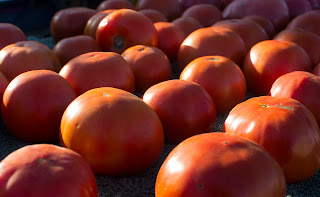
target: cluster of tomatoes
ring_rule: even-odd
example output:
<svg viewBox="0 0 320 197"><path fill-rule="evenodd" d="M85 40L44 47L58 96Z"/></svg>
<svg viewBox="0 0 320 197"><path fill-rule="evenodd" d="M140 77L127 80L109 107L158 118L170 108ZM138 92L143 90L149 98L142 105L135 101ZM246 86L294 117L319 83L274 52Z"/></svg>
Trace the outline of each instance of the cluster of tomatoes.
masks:
<svg viewBox="0 0 320 197"><path fill-rule="evenodd" d="M0 23L0 91L2 99L1 114L7 130L18 139L32 143L13 152L0 162L0 196L99 196L95 175L121 176L136 174L152 166L161 154L165 143L177 145L159 168L155 185L156 197L169 196L237 196L282 197L286 195L286 184L305 180L313 176L320 167L320 28L320 1L291 0L139 0L133 3L127 0L105 0L95 9L84 7L71 7L60 10L53 16L50 27L51 35L56 44L52 49L37 41L30 41L20 29L12 24ZM218 114L227 116L221 131L213 132ZM58 141L61 146L53 145Z"/></svg>

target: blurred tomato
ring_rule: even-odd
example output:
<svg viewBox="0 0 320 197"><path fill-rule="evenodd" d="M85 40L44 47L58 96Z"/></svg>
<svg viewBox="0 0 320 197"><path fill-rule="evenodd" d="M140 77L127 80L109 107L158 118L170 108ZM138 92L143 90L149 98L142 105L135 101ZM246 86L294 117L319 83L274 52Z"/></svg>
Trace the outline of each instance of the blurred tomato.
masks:
<svg viewBox="0 0 320 197"><path fill-rule="evenodd" d="M312 7L309 1L303 0L284 0L286 3L288 7L290 20L302 14L311 10L312 10Z"/></svg>
<svg viewBox="0 0 320 197"><path fill-rule="evenodd" d="M13 24L7 23L0 23L0 50L4 47L10 44L12 44L21 41L26 41L27 39L27 38L24 32L17 26Z"/></svg>
<svg viewBox="0 0 320 197"><path fill-rule="evenodd" d="M153 9L143 9L138 11L143 14L149 18L153 23L160 22L168 22L168 20L164 14L157 10Z"/></svg>
<svg viewBox="0 0 320 197"><path fill-rule="evenodd" d="M275 28L271 21L267 18L263 16L259 15L248 15L250 16L243 17L243 19L250 20L257 23L258 24L264 29L267 34L269 39L272 39L276 33L275 32Z"/></svg>
<svg viewBox="0 0 320 197"><path fill-rule="evenodd" d="M220 9L213 5L209 4L197 4L188 8L182 13L182 17L190 17L195 18L198 22L199 20L200 24L204 26L204 27L208 27L221 20L222 20L222 13Z"/></svg>
<svg viewBox="0 0 320 197"><path fill-rule="evenodd" d="M318 63L313 69L312 73L320 77L320 63Z"/></svg>
<svg viewBox="0 0 320 197"><path fill-rule="evenodd" d="M104 0L98 5L96 9L97 11L101 11L111 9L131 9L135 10L135 7L130 1L126 0Z"/></svg>
<svg viewBox="0 0 320 197"><path fill-rule="evenodd" d="M200 22L195 19L191 17L180 17L172 21L173 24L179 28L184 31L185 35L188 36L190 34L194 31L198 29L203 28L203 27Z"/></svg>

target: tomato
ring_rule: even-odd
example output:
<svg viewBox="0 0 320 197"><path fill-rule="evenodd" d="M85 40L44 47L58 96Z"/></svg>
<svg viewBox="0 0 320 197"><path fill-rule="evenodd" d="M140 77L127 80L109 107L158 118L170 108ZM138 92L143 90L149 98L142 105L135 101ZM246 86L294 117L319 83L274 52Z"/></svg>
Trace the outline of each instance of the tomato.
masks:
<svg viewBox="0 0 320 197"><path fill-rule="evenodd" d="M134 74L128 63L126 61L122 56L116 53L112 52L89 52L76 57L67 63L61 70L59 74L69 82L75 91L77 95L79 95L91 89L101 87L113 87L125 90L134 93L135 83Z"/></svg>
<svg viewBox="0 0 320 197"><path fill-rule="evenodd" d="M320 15L318 12L312 11L308 11L310 12L305 12L305 13L298 16L291 20L289 24L288 24L286 28L289 29L301 29L305 31L309 31L318 35L319 37L320 35L320 29L318 28L320 24Z"/></svg>
<svg viewBox="0 0 320 197"><path fill-rule="evenodd" d="M227 117L224 124L223 131L227 133L239 135L247 138L259 144L275 158L281 167L288 183L298 182L306 179L314 175L320 166L320 151L319 128L313 114L300 102L290 98L286 98L266 96L252 98L235 106L231 111Z"/></svg>
<svg viewBox="0 0 320 197"><path fill-rule="evenodd" d="M137 173L151 166L158 158L161 154L164 142L163 129L159 118L155 112L145 103L138 97L128 92L119 89L108 87L103 87L90 90L79 96L68 106L63 115L61 123L60 136L62 145L75 151L84 157L96 174L113 175L125 175Z"/></svg>
<svg viewBox="0 0 320 197"><path fill-rule="evenodd" d="M140 13L136 11L128 9L121 9L113 12L101 20L96 31L96 38L99 45L106 51L111 51L121 53L126 49L132 46L140 44L150 46L158 46L158 37L157 32L152 22L147 17Z"/></svg>
<svg viewBox="0 0 320 197"><path fill-rule="evenodd" d="M159 83L151 87L143 94L142 98L158 115L163 125L165 138L168 143L176 144L191 136L198 134L212 131L215 125L216 115L215 106L210 96L202 86L194 82L175 79L174 80L170 80Z"/></svg>
<svg viewBox="0 0 320 197"><path fill-rule="evenodd" d="M87 22L93 15L97 13L97 11L93 9L84 7L67 7L56 12L52 18L50 24L50 29L51 35L55 42L57 42L62 39L64 38L83 34L85 26Z"/></svg>
<svg viewBox="0 0 320 197"><path fill-rule="evenodd" d="M243 64L243 73L244 73L249 91L257 95L267 95L269 92L272 85L277 78L285 74L290 72L299 70L306 71L311 71L312 67L311 61L308 55L304 49L298 45L289 41L267 40L258 43L251 48L246 57Z"/></svg>
<svg viewBox="0 0 320 197"><path fill-rule="evenodd" d="M62 39L54 46L53 50L59 59L61 64L64 65L69 61L74 58L82 54L90 52L100 51L102 50L100 46L98 44L96 40L89 36L85 35L77 35L79 36L74 36Z"/></svg>
<svg viewBox="0 0 320 197"><path fill-rule="evenodd" d="M8 79L3 75L4 74L0 72L0 98L2 103L3 97L4 92L7 87L9 83Z"/></svg>
<svg viewBox="0 0 320 197"><path fill-rule="evenodd" d="M61 64L56 54L47 46L37 41L20 41L9 45L0 50L0 70L6 77L10 81L15 77L20 74L27 71L32 70L44 69L51 70L58 72L61 68Z"/></svg>
<svg viewBox="0 0 320 197"><path fill-rule="evenodd" d="M135 91L138 92L143 93L149 88L153 85L157 84L157 83L171 79L172 71L170 62L166 55L159 49L155 47L150 47L142 45L136 45L125 50L121 55L129 64L134 73L135 87Z"/></svg>
<svg viewBox="0 0 320 197"><path fill-rule="evenodd" d="M138 11L143 14L149 18L153 23L160 22L168 22L168 20L164 14L157 10L153 9L143 9Z"/></svg>
<svg viewBox="0 0 320 197"><path fill-rule="evenodd" d="M175 19L176 18L180 17L183 11L183 8L179 1L180 0L138 0L136 4L136 8L137 10L146 9L154 9L159 11L165 15L169 22Z"/></svg>
<svg viewBox="0 0 320 197"><path fill-rule="evenodd" d="M83 197L98 197L98 190L94 174L85 160L77 153L69 149L49 144L35 144L22 147L6 156L0 163L0 196L26 196L39 197L43 196L52 197L74 196Z"/></svg>
<svg viewBox="0 0 320 197"><path fill-rule="evenodd" d="M204 56L196 59L192 61L185 67L180 76L180 79L183 80L192 81L197 83L204 87L211 97L215 105L218 114L225 114L229 112L235 105L241 102L245 99L246 93L246 83L245 78L240 68L233 62L229 59L222 56Z"/></svg>
<svg viewBox="0 0 320 197"><path fill-rule="evenodd" d="M131 9L135 10L135 7L130 1L126 0L103 0L105 1L101 1L101 3L97 6L96 10L99 11L101 11L111 9Z"/></svg>
<svg viewBox="0 0 320 197"><path fill-rule="evenodd" d="M270 91L270 95L274 97L282 97L291 98L296 100L300 102L308 108L312 112L318 123L320 126L320 105L319 101L320 93L320 77L317 76L308 72L302 71L293 71L295 72L288 73L280 77L274 82Z"/></svg>
<svg viewBox="0 0 320 197"><path fill-rule="evenodd" d="M24 41L28 40L24 32L17 26L13 24L7 23L0 23L0 50L4 47L10 44L12 44L20 41Z"/></svg>
<svg viewBox="0 0 320 197"><path fill-rule="evenodd" d="M201 25L205 26L203 27L208 27L221 20L222 20L222 13L220 9L213 5L209 4L197 4L188 8L182 13L182 17L192 17L199 21Z"/></svg>
<svg viewBox="0 0 320 197"><path fill-rule="evenodd" d="M318 63L313 69L312 73L320 77L320 63Z"/></svg>
<svg viewBox="0 0 320 197"><path fill-rule="evenodd" d="M306 51L310 58L312 62L312 64L313 68L316 64L320 62L320 37L317 35L311 32L300 29L284 29L284 30L278 33L274 38L274 40L284 40L293 42L297 44L303 48Z"/></svg>
<svg viewBox="0 0 320 197"><path fill-rule="evenodd" d="M185 35L188 36L190 34L194 31L198 29L203 28L203 27L200 22L195 19L191 17L180 17L172 21L173 24L179 28L184 31Z"/></svg>
<svg viewBox="0 0 320 197"><path fill-rule="evenodd" d="M281 30L286 26L289 21L289 11L287 5L284 0L270 0L266 1L256 0L233 0L223 11L223 17L226 19L242 18L246 16L253 15L260 15L268 18L274 24L276 31L277 32Z"/></svg>
<svg viewBox="0 0 320 197"><path fill-rule="evenodd" d="M273 197L282 197L286 195L286 184L284 175L278 163L260 146L252 141L242 137L235 135L217 132L195 135L185 140L173 149L163 163L157 175L155 186L155 197L162 197L172 196L177 197L198 197L227 196L248 197L246 196Z"/></svg>
<svg viewBox="0 0 320 197"><path fill-rule="evenodd" d="M221 1L219 0L178 0L183 7L184 9L185 10L192 6L199 4L210 4L215 6L216 7L220 9L221 7Z"/></svg>
<svg viewBox="0 0 320 197"><path fill-rule="evenodd" d="M275 28L271 21L267 18L263 16L259 15L248 15L250 16L243 17L243 19L248 20L250 20L257 23L258 24L264 29L267 34L269 39L272 39L276 33L275 32Z"/></svg>
<svg viewBox="0 0 320 197"><path fill-rule="evenodd" d="M190 62L198 57L212 55L217 55L227 57L233 61L242 68L243 59L247 52L245 44L241 37L233 31L229 30L225 28L213 27L208 27L199 29L193 32L185 38L180 47L178 53L178 66L181 71L189 62Z"/></svg>
<svg viewBox="0 0 320 197"><path fill-rule="evenodd" d="M292 19L302 14L311 10L312 10L312 7L309 1L303 0L284 0L288 6L289 14L290 19Z"/></svg>
<svg viewBox="0 0 320 197"><path fill-rule="evenodd" d="M158 48L162 50L166 55L169 59L172 62L176 60L179 49L180 46L186 37L185 33L180 28L176 27L173 23L169 22L156 22L158 23L154 23L154 25L156 29L158 34L159 42Z"/></svg>
<svg viewBox="0 0 320 197"><path fill-rule="evenodd" d="M219 21L214 24L213 23L213 27L217 27L226 28L235 32L238 33L243 40L246 46L247 50L250 50L252 46L259 42L263 41L268 39L268 36L266 32L261 26L256 23L249 20L237 19L226 19L228 20L223 20Z"/></svg>
<svg viewBox="0 0 320 197"><path fill-rule="evenodd" d="M10 82L3 95L3 100L1 110L3 122L10 133L21 140L31 142L56 142L58 141L60 121L64 111L71 101L76 98L76 94L68 82L54 71L46 70L31 70L23 73L19 75Z"/></svg>

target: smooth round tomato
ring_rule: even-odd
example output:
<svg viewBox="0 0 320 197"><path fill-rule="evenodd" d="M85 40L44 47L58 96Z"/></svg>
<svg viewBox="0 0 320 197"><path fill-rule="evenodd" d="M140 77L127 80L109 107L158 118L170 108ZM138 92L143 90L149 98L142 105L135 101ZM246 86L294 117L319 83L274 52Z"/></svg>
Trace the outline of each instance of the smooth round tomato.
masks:
<svg viewBox="0 0 320 197"><path fill-rule="evenodd" d="M69 149L49 144L35 144L22 147L6 156L0 163L0 196L25 196L40 197L44 196L51 197L75 196L82 197L98 197L98 190L94 173L93 172L85 160L77 153Z"/></svg>
<svg viewBox="0 0 320 197"><path fill-rule="evenodd" d="M137 45L127 49L121 54L123 58L127 61L133 71L134 75L135 85L135 91L138 92L143 93L149 88L153 85L171 79L172 71L170 62L166 55L159 49L155 47L150 47L142 45Z"/></svg>
<svg viewBox="0 0 320 197"><path fill-rule="evenodd" d="M320 150L319 127L312 113L302 104L298 101L290 98L286 98L266 96L252 98L235 106L231 111L227 117L224 124L223 131L227 133L239 135L247 138L257 143L263 147L273 156L280 165L285 175L287 182L291 183L304 180L314 175L319 168L320 164Z"/></svg>
<svg viewBox="0 0 320 197"><path fill-rule="evenodd" d="M156 30L151 20L141 13L130 9L120 9L111 13L102 19L97 28L96 33L96 39L99 45L106 51L111 51L121 53L126 49L132 46L140 44L150 46L158 46L158 35Z"/></svg>
<svg viewBox="0 0 320 197"><path fill-rule="evenodd" d="M34 70L44 69L51 70L58 72L61 68L61 64L57 56L49 47L42 43L37 41L20 41L9 45L0 50L0 70L6 77L10 81L17 76L22 73L27 71Z"/></svg>
<svg viewBox="0 0 320 197"><path fill-rule="evenodd" d="M62 66L64 66L67 62L76 57L82 54L84 54L90 52L102 51L101 47L98 44L96 40L89 36L85 35L76 35L78 36L74 36L62 39L56 43L53 49L53 51L57 56L59 59Z"/></svg>
<svg viewBox="0 0 320 197"><path fill-rule="evenodd" d="M222 56L204 56L196 59L190 62L183 70L180 75L180 79L183 80L192 81L197 83L204 87L211 97L215 105L217 113L222 114L228 113L235 105L241 102L245 99L246 93L246 83L245 78L240 68L233 62L229 59Z"/></svg>
<svg viewBox="0 0 320 197"><path fill-rule="evenodd" d="M199 21L202 26L207 27L208 27L221 20L222 20L222 13L220 9L215 6L211 4L206 4L202 3L204 4L196 4L188 8L182 13L182 17L190 17L194 18L198 21Z"/></svg>
<svg viewBox="0 0 320 197"><path fill-rule="evenodd" d="M155 186L155 197L166 197L170 196L179 197L201 197L224 196L230 196L245 197L249 196L270 197L284 197L286 193L286 184L284 175L279 165L272 156L265 151L262 147L252 141L242 137L235 135L217 132L201 134L186 139L173 149L163 163L157 175Z"/></svg>
<svg viewBox="0 0 320 197"><path fill-rule="evenodd" d="M164 140L163 129L159 118L155 112L145 103L138 97L126 91L109 87L103 87L90 90L79 96L68 106L63 115L61 122L60 137L62 145L75 151L84 157L96 174L113 175L125 175L137 173L151 166L158 158L162 151Z"/></svg>
<svg viewBox="0 0 320 197"><path fill-rule="evenodd" d="M135 7L130 1L126 0L104 0L97 6L96 10L98 11L102 11L110 9L130 9L135 10Z"/></svg>
<svg viewBox="0 0 320 197"><path fill-rule="evenodd" d="M75 91L77 95L83 94L85 92L91 89L101 87L112 87L122 89L133 93L135 88L135 83L134 74L131 68L124 58L120 55L116 53L112 52L90 52L78 56L73 59L66 64L61 70L59 74L68 81Z"/></svg>
<svg viewBox="0 0 320 197"><path fill-rule="evenodd" d="M203 28L203 27L200 22L195 19L191 17L180 17L172 21L173 24L185 32L186 37L194 31L198 29Z"/></svg>
<svg viewBox="0 0 320 197"><path fill-rule="evenodd" d="M320 15L318 12L314 11L308 11L296 17L290 21L286 28L289 29L301 29L305 31L309 31L318 35L319 37L320 35L320 31L319 27L320 23Z"/></svg>
<svg viewBox="0 0 320 197"><path fill-rule="evenodd" d="M3 95L3 100L1 110L2 118L5 125L9 132L21 140L32 142L57 142L59 138L59 131L60 121L63 113L72 100L76 98L76 94L68 82L68 81L55 72L48 70L31 70L23 73L19 75L10 82Z"/></svg>
<svg viewBox="0 0 320 197"><path fill-rule="evenodd" d="M259 95L267 95L269 92L272 85L277 78L287 73L298 70L311 72L312 66L311 60L305 50L301 47L293 42L287 41L269 40L265 40L254 45L248 53L244 61L242 69L246 79L248 89L253 93Z"/></svg>
<svg viewBox="0 0 320 197"><path fill-rule="evenodd" d="M166 16L164 14L157 10L153 9L142 9L138 11L143 14L149 18L153 23L160 22L168 22L168 20Z"/></svg>
<svg viewBox="0 0 320 197"><path fill-rule="evenodd" d="M242 67L243 59L247 52L245 44L241 37L235 32L225 28L213 27L209 27L196 30L186 37L182 43L179 49L178 54L178 66L180 70L183 70L185 66L193 60L197 58L202 56L206 56L217 55L226 57L230 59L235 62L238 66Z"/></svg>
<svg viewBox="0 0 320 197"><path fill-rule="evenodd" d="M10 44L12 44L20 41L24 41L28 40L24 32L17 26L13 24L9 23L0 23L0 50L4 47Z"/></svg>
<svg viewBox="0 0 320 197"><path fill-rule="evenodd" d="M212 131L215 125L216 115L215 106L210 96L202 86L194 82L175 79L162 82L152 86L143 94L142 98L158 115L163 125L165 138L168 143L176 144L191 136L198 134Z"/></svg>
<svg viewBox="0 0 320 197"><path fill-rule="evenodd" d="M258 24L265 30L267 34L269 39L272 39L276 33L275 32L275 28L272 22L267 18L263 16L259 15L251 15L244 17L241 19L250 20L257 23Z"/></svg>

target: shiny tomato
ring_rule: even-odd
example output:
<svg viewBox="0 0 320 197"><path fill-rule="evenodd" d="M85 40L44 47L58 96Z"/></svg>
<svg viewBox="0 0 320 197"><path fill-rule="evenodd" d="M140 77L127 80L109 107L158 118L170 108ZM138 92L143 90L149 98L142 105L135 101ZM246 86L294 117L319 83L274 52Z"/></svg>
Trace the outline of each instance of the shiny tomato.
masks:
<svg viewBox="0 0 320 197"><path fill-rule="evenodd" d="M235 105L243 101L246 95L246 83L245 78L240 68L234 62L229 59L222 56L204 56L196 59L192 61L185 67L180 76L181 80L193 81L199 84L206 89L206 90L210 95L215 105L217 113L222 114L228 113Z"/></svg>
<svg viewBox="0 0 320 197"><path fill-rule="evenodd" d="M163 125L165 138L168 143L176 144L191 136L198 134L212 131L214 127L216 118L216 113L214 104L210 96L202 86L194 82L175 79L174 80L170 80L159 83L151 87L144 93L142 98L158 115Z"/></svg>
<svg viewBox="0 0 320 197"><path fill-rule="evenodd" d="M201 23L195 19L191 17L180 17L172 21L173 24L184 31L186 36L187 36L193 32L194 31L198 29L203 28L203 24L202 26Z"/></svg>
<svg viewBox="0 0 320 197"><path fill-rule="evenodd" d="M178 56L178 67L182 70L190 62L198 57L205 56L217 55L226 57L230 59L235 62L238 66L242 67L243 59L247 52L245 44L241 37L235 32L225 28L213 27L209 27L205 28L202 28L195 31L190 34L186 38L182 43L179 49Z"/></svg>
<svg viewBox="0 0 320 197"><path fill-rule="evenodd" d="M113 87L125 90L133 93L135 88L134 74L128 63L126 61L122 56L116 53L112 52L89 52L76 57L67 63L61 70L59 74L69 82L75 91L77 95L79 95L91 89L101 87Z"/></svg>
<svg viewBox="0 0 320 197"><path fill-rule="evenodd" d="M119 89L108 87L103 87L90 90L76 98L68 107L65 111L62 118L60 134L61 144L77 152L84 157L96 174L113 175L125 175L137 173L149 167L157 160L161 153L164 141L163 129L159 118L155 112L145 103L138 97L128 92Z"/></svg>
<svg viewBox="0 0 320 197"><path fill-rule="evenodd" d="M247 138L257 143L263 147L275 158L280 165L286 177L286 181L290 183L304 180L314 175L319 168L320 164L320 150L319 127L312 113L302 104L294 99L268 96L255 97L239 104L233 108L227 117L224 124L223 131L227 133L239 135Z"/></svg>
<svg viewBox="0 0 320 197"><path fill-rule="evenodd" d="M185 140L175 147L163 163L157 175L155 186L155 196L158 197L201 197L224 196L230 196L245 197L249 196L270 197L284 197L286 193L286 184L284 175L279 165L262 147L248 139L235 135L217 132L195 135Z"/></svg>
<svg viewBox="0 0 320 197"><path fill-rule="evenodd" d="M104 0L98 5L96 9L97 11L101 11L111 9L131 9L135 10L135 7L130 1L126 0Z"/></svg>
<svg viewBox="0 0 320 197"><path fill-rule="evenodd" d="M153 9L143 9L138 11L143 14L149 18L153 23L160 22L168 22L168 20L166 16L164 14L157 10Z"/></svg>
<svg viewBox="0 0 320 197"><path fill-rule="evenodd" d="M20 74L27 71L34 70L43 69L52 70L58 72L61 68L61 64L57 56L49 47L42 43L37 41L20 41L9 45L0 50L0 70L6 77L10 81L15 77Z"/></svg>
<svg viewBox="0 0 320 197"><path fill-rule="evenodd" d="M24 32L17 26L13 24L9 23L0 23L0 50L4 47L10 44L12 44L20 41L24 41L28 40Z"/></svg>
<svg viewBox="0 0 320 197"><path fill-rule="evenodd" d="M260 95L267 95L269 92L272 85L277 78L287 73L298 70L311 72L312 66L311 60L305 50L301 47L293 42L287 41L270 40L266 40L258 43L251 48L246 57L243 64L243 70L247 83L248 89L253 93Z"/></svg>
<svg viewBox="0 0 320 197"><path fill-rule="evenodd" d="M2 118L8 131L21 140L32 142L57 142L59 138L59 130L60 122L63 112L72 100L76 98L76 94L68 82L68 81L53 71L47 70L33 70L31 71L25 72L19 75L11 81L4 92L2 106L1 108Z"/></svg>
<svg viewBox="0 0 320 197"><path fill-rule="evenodd" d="M319 37L320 35L320 27L319 29L320 23L320 16L319 12L314 11L310 11L296 17L290 21L286 28L289 29L301 29L305 31L309 31L318 35Z"/></svg>
<svg viewBox="0 0 320 197"><path fill-rule="evenodd" d="M143 93L149 88L153 85L171 79L172 71L170 62L166 55L159 49L155 47L150 47L142 45L137 45L127 49L121 54L123 58L127 61L133 71L134 75L135 85L135 92Z"/></svg>
<svg viewBox="0 0 320 197"><path fill-rule="evenodd" d="M69 149L49 144L35 144L25 146L11 153L2 160L0 164L0 196L22 196L43 197L41 196L54 197L73 196L82 197L98 197L98 190L94 173L93 172L85 160L77 153Z"/></svg>
<svg viewBox="0 0 320 197"><path fill-rule="evenodd" d="M121 53L126 49L132 46L140 44L150 46L158 46L158 35L156 30L151 20L141 13L137 11L132 10L128 9L120 9L111 13L101 20L96 31L96 38L99 45L106 51L111 51Z"/></svg>
<svg viewBox="0 0 320 197"><path fill-rule="evenodd" d="M190 17L194 18L200 22L200 24L204 26L204 27L208 27L221 20L222 20L222 13L220 9L213 5L209 4L197 4L192 6L187 9L182 13L182 17Z"/></svg>
<svg viewBox="0 0 320 197"><path fill-rule="evenodd" d="M263 16L259 15L248 15L250 16L243 17L243 19L250 20L257 23L258 24L265 30L270 40L271 39L272 39L276 33L275 30L275 28L272 22L267 18Z"/></svg>

